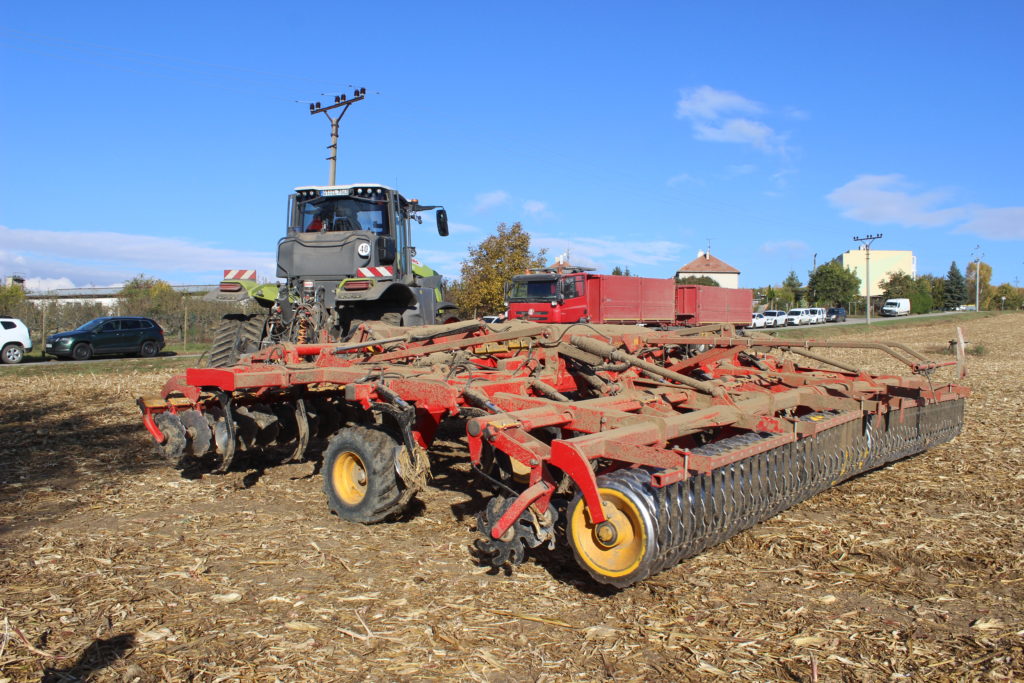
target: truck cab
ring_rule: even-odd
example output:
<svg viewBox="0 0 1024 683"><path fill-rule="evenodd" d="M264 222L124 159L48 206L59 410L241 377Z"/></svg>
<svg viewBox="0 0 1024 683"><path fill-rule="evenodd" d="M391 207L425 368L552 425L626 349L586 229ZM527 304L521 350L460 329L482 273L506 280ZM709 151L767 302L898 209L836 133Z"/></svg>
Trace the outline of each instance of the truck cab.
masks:
<svg viewBox="0 0 1024 683"><path fill-rule="evenodd" d="M505 299L508 303L508 319L548 323L585 322L589 319L589 310L587 302L587 271L594 269L577 267L556 267L514 276L506 291Z"/></svg>

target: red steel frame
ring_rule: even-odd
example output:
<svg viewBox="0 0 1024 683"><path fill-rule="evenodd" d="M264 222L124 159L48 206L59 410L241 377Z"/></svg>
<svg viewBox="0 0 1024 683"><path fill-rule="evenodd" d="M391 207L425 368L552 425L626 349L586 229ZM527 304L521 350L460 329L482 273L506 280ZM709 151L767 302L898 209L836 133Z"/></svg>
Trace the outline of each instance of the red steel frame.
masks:
<svg viewBox="0 0 1024 683"><path fill-rule="evenodd" d="M166 440L153 418L163 411L206 410L216 404L218 392L255 399L289 400L273 396L282 390L331 391L365 412L396 399L416 409L410 435L420 447L429 448L440 422L471 407L489 413L467 421L470 461L479 466L485 446L498 450L530 470L529 483L491 532L498 539L530 505L543 515L557 487L553 467L569 476L583 497L593 524L604 522L596 474L616 468L644 466L654 468L651 485L661 487L712 470L863 416L962 398L968 390L953 384L933 384L929 376L934 369L955 363L932 363L905 345L880 343L789 341L759 336L736 336L727 325L714 335L702 328L694 334L613 328L613 334L582 326L519 325L504 333L463 327L424 341L379 340L347 345L325 344L277 345L253 355L244 364L228 368L193 368L167 382L161 397L139 399L145 426L159 444ZM870 348L892 356L918 374L911 376L873 375L817 355L810 348ZM691 453L692 436L711 430L773 434L749 447L719 457ZM457 352L468 355L460 371L440 372L428 363L432 355ZM569 363L579 359L607 364L588 385ZM765 352L786 349L835 369L800 366ZM798 421L794 416L811 411L839 411L836 416L817 422ZM692 357L678 351L705 344L711 349ZM558 429L557 438L539 439L540 431Z"/></svg>

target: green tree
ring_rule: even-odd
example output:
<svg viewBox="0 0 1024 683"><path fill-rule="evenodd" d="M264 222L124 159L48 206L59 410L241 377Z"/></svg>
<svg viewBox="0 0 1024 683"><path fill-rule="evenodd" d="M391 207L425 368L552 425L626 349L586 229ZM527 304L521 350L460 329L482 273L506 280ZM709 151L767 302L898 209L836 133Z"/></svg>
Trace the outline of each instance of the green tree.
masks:
<svg viewBox="0 0 1024 683"><path fill-rule="evenodd" d="M1008 283L1002 283L994 289L992 299L992 308L999 310L1019 310L1024 303L1024 289L1012 286Z"/></svg>
<svg viewBox="0 0 1024 683"><path fill-rule="evenodd" d="M678 283L682 284L712 286L717 287L721 286L718 282L709 276L705 275L701 276L688 276L678 279Z"/></svg>
<svg viewBox="0 0 1024 683"><path fill-rule="evenodd" d="M780 308L789 308L798 304L802 298L804 292L803 285L795 271L791 271L778 289L778 293L780 304L784 304Z"/></svg>
<svg viewBox="0 0 1024 683"><path fill-rule="evenodd" d="M955 261L953 261L945 279L943 302L944 307L948 310L954 310L967 303L967 295L966 282L964 277L957 265Z"/></svg>
<svg viewBox="0 0 1024 683"><path fill-rule="evenodd" d="M545 266L545 249L535 253L531 251L531 237L517 221L510 226L504 223L497 225L496 234L487 237L477 245L468 247L468 259L462 261L460 281L452 287L451 297L465 318L497 313L503 310L504 288L514 275Z"/></svg>
<svg viewBox="0 0 1024 683"><path fill-rule="evenodd" d="M176 317L181 307L181 294L175 291L168 282L140 274L125 283L118 295L118 310L123 315L137 315L165 319L170 316Z"/></svg>
<svg viewBox="0 0 1024 683"><path fill-rule="evenodd" d="M944 278L935 276L928 274L924 274L917 277L918 284L922 291L928 290L933 302L932 309L938 309L944 307L945 295L945 282Z"/></svg>
<svg viewBox="0 0 1024 683"><path fill-rule="evenodd" d="M989 264L980 261L968 262L966 274L966 279L968 300L978 304L980 299L981 305L976 307L976 310L983 310L991 307L989 303L991 299L993 289L991 285L992 268ZM976 279L976 271L980 272L980 286Z"/></svg>
<svg viewBox="0 0 1024 683"><path fill-rule="evenodd" d="M25 301L25 294L24 289L19 285L14 284L10 285L0 285L0 315L6 315L14 317L19 317Z"/></svg>
<svg viewBox="0 0 1024 683"><path fill-rule="evenodd" d="M618 266L617 266L612 269L611 274L612 275L619 276L623 275L623 269Z"/></svg>
<svg viewBox="0 0 1024 683"><path fill-rule="evenodd" d="M883 295L886 299L895 298L909 298L912 313L927 313L933 308L934 303L932 298L930 284L926 281L916 280L912 276L897 270L882 282Z"/></svg>
<svg viewBox="0 0 1024 683"><path fill-rule="evenodd" d="M809 279L807 288L809 300L818 304L830 306L837 306L846 305L858 295L861 281L854 271L844 267L837 261L831 261L820 266L813 271Z"/></svg>

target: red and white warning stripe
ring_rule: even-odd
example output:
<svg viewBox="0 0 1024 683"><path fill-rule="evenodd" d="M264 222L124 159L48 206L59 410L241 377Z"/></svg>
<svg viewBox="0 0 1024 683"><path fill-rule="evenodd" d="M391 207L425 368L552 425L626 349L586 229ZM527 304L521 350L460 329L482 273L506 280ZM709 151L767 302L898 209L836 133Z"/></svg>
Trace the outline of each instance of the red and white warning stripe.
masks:
<svg viewBox="0 0 1024 683"><path fill-rule="evenodd" d="M239 269L231 270L225 269L223 277L224 280L255 280L257 279L255 270L247 270Z"/></svg>
<svg viewBox="0 0 1024 683"><path fill-rule="evenodd" d="M360 277L391 277L394 273L393 267L389 266L380 266L378 267L365 267L357 268L357 275Z"/></svg>

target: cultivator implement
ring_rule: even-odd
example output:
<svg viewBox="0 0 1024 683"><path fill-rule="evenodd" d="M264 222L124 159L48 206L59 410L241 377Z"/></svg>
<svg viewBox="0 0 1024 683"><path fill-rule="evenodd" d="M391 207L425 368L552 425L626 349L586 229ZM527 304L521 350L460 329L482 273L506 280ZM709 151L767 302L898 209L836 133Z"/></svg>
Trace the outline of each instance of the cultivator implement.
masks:
<svg viewBox="0 0 1024 683"><path fill-rule="evenodd" d="M366 323L347 344L290 344L269 346L228 368L194 368L168 381L161 396L138 399L145 423L164 456L175 466L203 465L223 471L257 459L292 461L321 457L324 488L330 509L344 519L370 524L399 514L430 477L430 446L444 420L464 420L471 465L495 493L478 516L480 559L496 566L521 563L529 549L568 543L579 565L598 582L625 587L663 570L850 477L954 438L962 428L965 388L934 377L939 368L963 362L934 363L902 344L782 340L765 336L742 336L723 324L667 332L615 326L456 323L451 325L406 329ZM873 374L818 353L827 348L860 348L885 354L908 367L910 375Z"/></svg>

